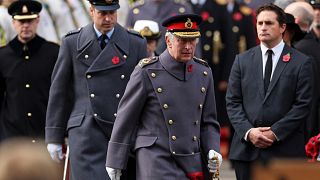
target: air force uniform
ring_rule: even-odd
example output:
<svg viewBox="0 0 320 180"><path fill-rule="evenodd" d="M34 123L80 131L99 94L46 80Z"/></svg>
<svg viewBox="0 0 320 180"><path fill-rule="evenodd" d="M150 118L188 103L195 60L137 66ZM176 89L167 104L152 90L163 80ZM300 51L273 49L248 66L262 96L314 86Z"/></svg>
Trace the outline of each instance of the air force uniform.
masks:
<svg viewBox="0 0 320 180"><path fill-rule="evenodd" d="M119 101L123 94L131 73L139 60L147 56L146 47L146 42L139 34L126 30L118 24L114 27L112 34L106 46L101 50L98 38L93 24L89 24L81 29L70 33L63 39L58 58L52 77L52 83L47 114L46 131L46 142L62 144L64 140L65 133L68 132L70 152L71 172L72 178L79 180L86 180L90 179L101 180L109 179L105 167L105 155L107 151L107 146L115 119L117 115L117 108ZM113 0L110 5L102 5L111 7L119 8L118 1Z"/></svg>
<svg viewBox="0 0 320 180"><path fill-rule="evenodd" d="M219 124L216 117L213 79L211 70L205 61L195 58L183 63L176 61L166 49L159 57L148 58L141 61L132 74L124 95L120 102L118 112L108 150L106 166L117 169L125 169L128 155L131 145L131 137L135 138L134 151L136 153L137 165L137 179L142 180L153 180L174 179L185 180L207 171L206 168L207 163L201 158L205 158L210 148L219 151L220 136L219 133ZM199 32L192 32L181 32L181 34L193 36ZM176 23L181 27L188 23L187 19L181 23ZM133 128L138 124L137 132L135 134Z"/></svg>

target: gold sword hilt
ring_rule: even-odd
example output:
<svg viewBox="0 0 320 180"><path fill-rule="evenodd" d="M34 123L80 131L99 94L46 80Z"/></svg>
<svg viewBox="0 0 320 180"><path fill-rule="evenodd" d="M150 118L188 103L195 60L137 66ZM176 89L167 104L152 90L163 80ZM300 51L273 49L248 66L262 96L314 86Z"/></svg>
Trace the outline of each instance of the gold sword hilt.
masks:
<svg viewBox="0 0 320 180"><path fill-rule="evenodd" d="M218 164L218 168L216 172L211 174L212 176L212 180L220 180L219 175L220 177L219 166L219 160L217 155L215 154L213 158L212 159L212 160L216 160Z"/></svg>

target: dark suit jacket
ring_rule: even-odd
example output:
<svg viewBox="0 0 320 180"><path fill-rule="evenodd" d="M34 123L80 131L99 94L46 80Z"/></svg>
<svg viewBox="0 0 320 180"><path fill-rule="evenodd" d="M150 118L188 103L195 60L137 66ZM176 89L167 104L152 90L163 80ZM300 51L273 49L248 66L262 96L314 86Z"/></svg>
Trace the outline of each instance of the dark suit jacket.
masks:
<svg viewBox="0 0 320 180"><path fill-rule="evenodd" d="M105 154L107 150L107 143L110 137L114 121L116 116L118 103L123 94L131 73L139 60L147 56L146 41L139 35L125 29L119 25L116 25L113 33L106 47L102 51L92 23L81 29L70 33L63 39L56 65L53 72L46 122L46 143L63 143L66 132L68 132L69 140L71 164L71 171L74 179L93 179L98 180L107 178L107 174L105 170Z"/></svg>
<svg viewBox="0 0 320 180"><path fill-rule="evenodd" d="M259 155L266 157L291 157L304 156L304 123L309 115L311 99L312 81L312 71L310 59L306 56L292 48L285 46L275 69L268 89L265 96L264 87L262 65L262 55L260 46L256 46L242 54L236 56L231 72L229 80L229 84L226 97L228 114L235 131L232 141L230 153L230 159L235 160L251 161L257 159ZM279 141L274 143L271 147L264 149L258 149L250 142L244 140L245 133L250 129L255 127L270 127L279 139ZM283 62L283 56L288 54L290 52L290 62Z"/></svg>

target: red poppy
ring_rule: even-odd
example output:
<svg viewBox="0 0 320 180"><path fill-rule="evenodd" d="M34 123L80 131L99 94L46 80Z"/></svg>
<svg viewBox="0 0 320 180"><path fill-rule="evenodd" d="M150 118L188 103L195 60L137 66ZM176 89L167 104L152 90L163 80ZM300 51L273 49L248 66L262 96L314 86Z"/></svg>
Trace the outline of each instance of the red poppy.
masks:
<svg viewBox="0 0 320 180"><path fill-rule="evenodd" d="M187 70L188 72L192 72L193 65L192 64L188 66Z"/></svg>
<svg viewBox="0 0 320 180"><path fill-rule="evenodd" d="M236 21L240 21L243 17L241 13L237 12L233 14L233 19Z"/></svg>
<svg viewBox="0 0 320 180"><path fill-rule="evenodd" d="M203 21L207 21L210 15L209 14L207 11L203 11L202 13L201 11L201 16Z"/></svg>
<svg viewBox="0 0 320 180"><path fill-rule="evenodd" d="M190 180L204 180L204 176L203 172L194 172L192 173L188 173L187 175Z"/></svg>
<svg viewBox="0 0 320 180"><path fill-rule="evenodd" d="M112 63L116 65L117 64L119 64L120 60L120 58L116 56L115 55L112 59Z"/></svg>
<svg viewBox="0 0 320 180"><path fill-rule="evenodd" d="M291 57L290 53L286 53L288 54L284 55L282 60L284 61L282 62L289 62Z"/></svg>

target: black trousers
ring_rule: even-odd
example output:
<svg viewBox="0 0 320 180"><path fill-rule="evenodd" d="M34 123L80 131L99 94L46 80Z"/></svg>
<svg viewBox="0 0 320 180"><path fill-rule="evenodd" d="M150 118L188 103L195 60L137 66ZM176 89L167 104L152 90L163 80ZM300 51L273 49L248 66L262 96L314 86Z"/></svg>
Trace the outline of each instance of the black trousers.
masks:
<svg viewBox="0 0 320 180"><path fill-rule="evenodd" d="M236 175L236 179L239 180L249 180L253 179L251 178L252 174L251 176L252 163L254 162L250 161L244 161L232 160L232 163L235 170Z"/></svg>

